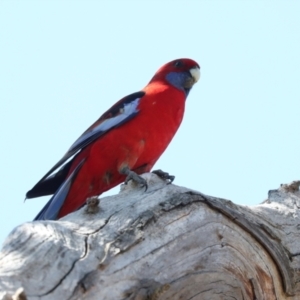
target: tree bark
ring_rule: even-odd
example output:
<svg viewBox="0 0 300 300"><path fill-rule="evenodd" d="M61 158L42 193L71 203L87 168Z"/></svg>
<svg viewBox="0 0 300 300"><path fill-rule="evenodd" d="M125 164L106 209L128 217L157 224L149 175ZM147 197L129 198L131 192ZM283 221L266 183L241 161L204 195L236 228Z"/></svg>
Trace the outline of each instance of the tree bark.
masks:
<svg viewBox="0 0 300 300"><path fill-rule="evenodd" d="M269 191L268 199L261 204L253 207L237 205L230 201L205 195L199 192L167 183L153 174L143 174L149 185L147 192L132 183L123 186L120 194L101 199L99 205L96 199L90 199L85 207L57 221L39 221L26 223L14 229L7 238L0 254L0 300L48 299L179 299L279 299L300 300L300 201L299 182L283 185L279 189Z"/></svg>

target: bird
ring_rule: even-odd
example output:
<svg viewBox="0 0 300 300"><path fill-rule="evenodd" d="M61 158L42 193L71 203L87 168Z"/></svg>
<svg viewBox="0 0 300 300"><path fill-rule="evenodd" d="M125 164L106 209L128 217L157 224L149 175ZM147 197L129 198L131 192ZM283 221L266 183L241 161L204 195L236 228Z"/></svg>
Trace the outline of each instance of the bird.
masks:
<svg viewBox="0 0 300 300"><path fill-rule="evenodd" d="M141 186L147 188L146 180L139 175L150 171L156 162L168 146L178 129L183 119L186 99L192 87L200 79L200 65L195 61L186 57L170 61L159 68L150 81L142 90L126 96L117 102L109 109L76 140L62 158L41 178L33 188L26 193L26 199L49 195L53 195L34 220L56 220L83 207L88 198L97 196L123 182L127 183L131 179ZM156 174L171 181L175 178L164 171L158 170Z"/></svg>

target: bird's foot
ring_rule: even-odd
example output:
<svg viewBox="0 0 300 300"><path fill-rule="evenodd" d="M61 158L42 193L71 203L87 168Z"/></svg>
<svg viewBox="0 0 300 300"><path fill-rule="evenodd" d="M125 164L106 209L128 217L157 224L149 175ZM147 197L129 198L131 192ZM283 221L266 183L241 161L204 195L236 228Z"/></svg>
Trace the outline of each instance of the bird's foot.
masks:
<svg viewBox="0 0 300 300"><path fill-rule="evenodd" d="M175 177L176 176L170 175L168 174L170 173L165 172L160 169L157 170L152 171L152 173L156 174L158 176L163 179L168 181L168 184L170 184L174 181Z"/></svg>
<svg viewBox="0 0 300 300"><path fill-rule="evenodd" d="M138 175L138 174L133 171L131 171L127 166L125 169L124 167L120 173L126 175L127 175L126 180L125 178L124 184L128 184L129 181L132 180L134 181L142 187L142 188L145 187L145 192L147 191L148 187L147 181L142 177Z"/></svg>
<svg viewBox="0 0 300 300"><path fill-rule="evenodd" d="M99 207L100 199L96 196L88 198L87 197L86 203L86 207L85 212L88 214L94 214L98 212L100 208Z"/></svg>

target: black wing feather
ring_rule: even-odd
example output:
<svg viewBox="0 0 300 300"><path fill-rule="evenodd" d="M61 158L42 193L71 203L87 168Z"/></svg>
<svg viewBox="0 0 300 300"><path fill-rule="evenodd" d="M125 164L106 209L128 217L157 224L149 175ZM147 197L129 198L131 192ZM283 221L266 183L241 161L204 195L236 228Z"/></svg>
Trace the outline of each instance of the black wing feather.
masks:
<svg viewBox="0 0 300 300"><path fill-rule="evenodd" d="M73 160L76 156L75 154L90 144L111 129L120 125L134 117L138 113L136 112L129 115L124 119L120 122L111 127L107 130L101 131L97 131L91 135L87 134L92 130L94 125L101 122L117 116L121 113L120 112L125 105L130 103L144 96L145 92L141 91L129 95L125 97L120 100L101 116L90 128L85 131L62 158L49 170L31 190L26 193L26 198L34 198L36 197L54 194L66 178ZM64 165L58 172L53 175L49 177L55 170L62 166ZM80 139L85 136L87 135L81 142L75 143ZM74 156L69 162L65 164L66 161L72 157Z"/></svg>

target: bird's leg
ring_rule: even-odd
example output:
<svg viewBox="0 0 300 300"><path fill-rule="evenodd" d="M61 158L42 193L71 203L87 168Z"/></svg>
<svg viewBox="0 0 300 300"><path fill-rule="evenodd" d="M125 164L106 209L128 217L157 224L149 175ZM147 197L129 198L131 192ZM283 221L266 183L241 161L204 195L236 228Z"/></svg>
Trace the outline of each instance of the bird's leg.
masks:
<svg viewBox="0 0 300 300"><path fill-rule="evenodd" d="M148 186L146 180L133 171L132 171L126 166L127 167L123 167L120 171L120 174L127 175L127 176L124 182L126 184L131 180L132 180L139 184L141 187L145 187L145 191L147 191Z"/></svg>
<svg viewBox="0 0 300 300"><path fill-rule="evenodd" d="M176 176L170 175L168 174L170 173L165 172L160 169L157 170L152 171L152 173L156 174L158 176L163 179L168 181L168 184L170 184L174 181L175 177Z"/></svg>

